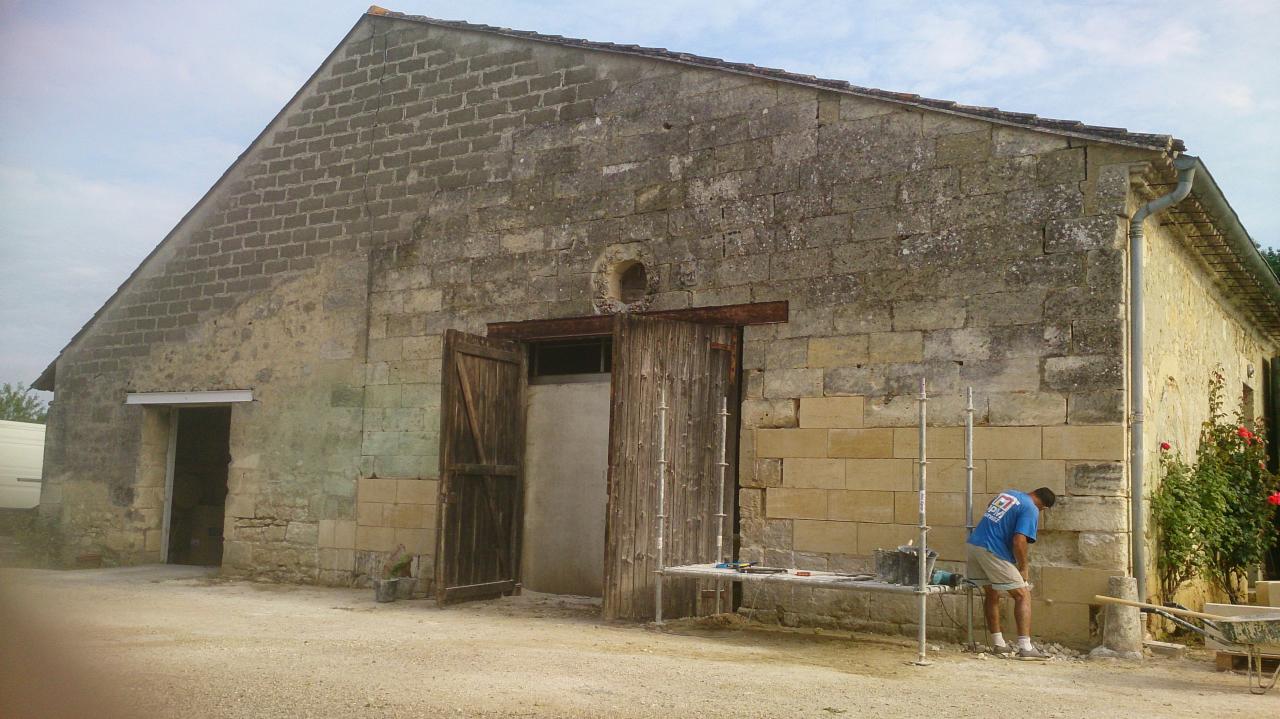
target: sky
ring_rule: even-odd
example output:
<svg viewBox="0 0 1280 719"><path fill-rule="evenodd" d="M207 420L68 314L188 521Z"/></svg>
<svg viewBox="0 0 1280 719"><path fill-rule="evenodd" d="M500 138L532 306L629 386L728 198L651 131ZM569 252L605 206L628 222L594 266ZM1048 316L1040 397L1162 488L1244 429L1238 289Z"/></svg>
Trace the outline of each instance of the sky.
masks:
<svg viewBox="0 0 1280 719"><path fill-rule="evenodd" d="M368 7L368 1L126 0L0 0L0 373L0 382L31 382L282 107ZM589 39L660 47L845 80L854 84L1179 137L1205 162L1257 243L1280 247L1280 214L1273 210L1280 187L1280 152L1274 128L1280 105L1280 1L1220 0L1205 3L992 1L986 2L719 0L539 0L535 2L384 0L391 10Z"/></svg>

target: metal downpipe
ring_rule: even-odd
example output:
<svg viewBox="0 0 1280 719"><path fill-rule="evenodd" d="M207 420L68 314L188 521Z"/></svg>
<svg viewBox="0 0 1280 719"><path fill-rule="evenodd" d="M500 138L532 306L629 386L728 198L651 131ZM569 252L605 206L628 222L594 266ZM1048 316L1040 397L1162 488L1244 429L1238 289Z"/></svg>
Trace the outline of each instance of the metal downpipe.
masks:
<svg viewBox="0 0 1280 719"><path fill-rule="evenodd" d="M1131 554L1132 563L1140 600L1145 601L1147 597L1144 495L1144 394L1145 370L1143 354L1144 312L1143 274L1144 220L1181 201L1190 193L1198 159L1184 154L1175 159L1174 166L1178 172L1177 185L1172 192L1147 203L1137 210L1130 221L1129 234L1130 277L1129 300L1130 324L1129 328L1130 350L1130 408L1131 412L1130 439Z"/></svg>

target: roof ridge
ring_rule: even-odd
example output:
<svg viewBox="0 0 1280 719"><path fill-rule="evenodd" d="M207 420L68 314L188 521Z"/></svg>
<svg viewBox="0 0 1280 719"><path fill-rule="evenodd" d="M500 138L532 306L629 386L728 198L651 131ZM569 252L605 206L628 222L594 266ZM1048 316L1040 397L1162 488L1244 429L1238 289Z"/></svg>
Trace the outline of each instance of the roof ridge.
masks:
<svg viewBox="0 0 1280 719"><path fill-rule="evenodd" d="M1186 150L1183 141L1167 134L1132 132L1124 128L1088 124L1077 120L1044 118L1032 113L1011 112L992 107L968 105L949 100L930 98L916 94L892 91L855 85L845 80L831 79L667 49L589 40L481 24L397 12L373 5L366 14L462 30L486 33L580 48L640 56L648 58L740 73L785 82L789 82L1004 124L1107 142L1160 150Z"/></svg>

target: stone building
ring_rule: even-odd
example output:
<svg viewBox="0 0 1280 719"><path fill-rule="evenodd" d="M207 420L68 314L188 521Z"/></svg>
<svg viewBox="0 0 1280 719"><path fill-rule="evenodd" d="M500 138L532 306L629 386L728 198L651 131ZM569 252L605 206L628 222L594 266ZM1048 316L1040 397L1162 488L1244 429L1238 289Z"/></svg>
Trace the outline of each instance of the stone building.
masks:
<svg viewBox="0 0 1280 719"><path fill-rule="evenodd" d="M1171 191L1183 145L1173 138L967 106L684 54L413 17L371 8L263 132L64 349L35 385L53 392L41 511L60 520L70 558L94 552L110 563L219 562L227 575L338 585L364 583L399 544L413 554L423 590L462 598L515 588L602 595L609 615L642 617L642 604L609 604L621 583L651 581L652 486L620 484L653 468L654 409L666 391L681 426L670 442L684 474L671 491L685 511L672 552L706 559L709 518L698 477L712 474L715 425L710 399L728 397L732 542L739 558L807 568L864 568L873 549L898 545L915 534L916 390L921 377L930 383L932 540L944 562L962 559L965 528L961 428L966 387L975 388L978 505L999 489L1049 486L1062 496L1033 552L1037 634L1084 644L1108 575L1130 573L1128 219L1143 202ZM1280 289L1202 164L1188 199L1145 223L1147 487L1159 439L1190 443L1204 414L1207 371L1219 365L1261 416L1280 329ZM762 618L894 631L914 621L907 605L878 597L797 593L739 598Z"/></svg>

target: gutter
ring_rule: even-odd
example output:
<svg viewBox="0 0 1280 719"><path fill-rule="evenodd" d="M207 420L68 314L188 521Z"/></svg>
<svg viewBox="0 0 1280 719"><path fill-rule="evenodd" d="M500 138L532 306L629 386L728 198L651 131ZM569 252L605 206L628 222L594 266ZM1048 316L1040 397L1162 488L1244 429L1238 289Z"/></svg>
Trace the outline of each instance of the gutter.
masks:
<svg viewBox="0 0 1280 719"><path fill-rule="evenodd" d="M1144 498L1144 446L1143 441L1145 364L1143 360L1144 308L1143 277L1144 236L1143 225L1145 220L1180 202L1190 194L1199 164L1198 158L1181 154L1173 163L1178 175L1177 185L1172 192L1147 203L1137 210L1131 218L1129 231L1130 247L1129 329L1130 341L1130 406L1131 410L1130 437L1131 558L1140 601L1147 597Z"/></svg>

